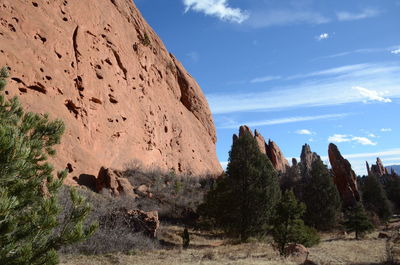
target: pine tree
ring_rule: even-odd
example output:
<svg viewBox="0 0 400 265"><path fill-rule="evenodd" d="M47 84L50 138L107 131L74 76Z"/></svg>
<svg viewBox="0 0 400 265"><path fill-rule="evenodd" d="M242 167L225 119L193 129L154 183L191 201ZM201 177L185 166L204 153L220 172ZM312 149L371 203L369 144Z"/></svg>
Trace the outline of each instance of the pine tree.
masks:
<svg viewBox="0 0 400 265"><path fill-rule="evenodd" d="M371 174L364 179L364 183L362 186L362 200L366 210L371 211L375 213L379 216L380 220L385 222L388 221L392 214L391 210L391 206L382 185L378 179L375 175Z"/></svg>
<svg viewBox="0 0 400 265"><path fill-rule="evenodd" d="M373 229L373 226L368 217L361 203L357 203L353 208L347 211L346 216L346 221L344 222L344 226L345 226L347 231L350 232L355 232L355 235L356 239L359 239L360 234L366 232L367 232Z"/></svg>
<svg viewBox="0 0 400 265"><path fill-rule="evenodd" d="M319 241L319 237L315 230L306 226L301 218L306 210L306 206L302 203L297 201L293 191L289 190L284 192L281 201L277 204L273 225L272 235L275 242L281 255L285 255L285 248L290 243L297 243L302 244L308 247L317 244Z"/></svg>
<svg viewBox="0 0 400 265"><path fill-rule="evenodd" d="M272 215L275 206L279 199L280 191L277 174L271 163L265 154L261 153L254 138L248 133L236 139L233 143L225 176L218 180L216 186L207 196L205 202L198 210L201 215L210 217L214 220L216 225L222 228L231 235L240 237L243 242L251 236L258 235L264 231Z"/></svg>
<svg viewBox="0 0 400 265"><path fill-rule="evenodd" d="M400 177L395 174L393 174L388 178L388 182L385 184L385 188L387 196L387 197L392 203L394 207L394 209L398 214L400 211Z"/></svg>
<svg viewBox="0 0 400 265"><path fill-rule="evenodd" d="M305 220L306 224L321 230L328 230L333 228L337 223L341 208L341 203L338 191L335 185L328 169L319 158L312 163L312 169L310 173L311 177L308 184L305 185L303 198L307 208L305 215Z"/></svg>
<svg viewBox="0 0 400 265"><path fill-rule="evenodd" d="M17 265L56 264L58 260L57 250L62 246L82 240L94 232L95 224L86 229L83 223L90 210L89 206L73 189L70 195L74 206L65 221L60 224L57 218L60 212L60 207L57 200L58 192L66 175L66 172L60 172L57 179L53 177L53 168L47 161L48 156L53 156L55 152L53 146L59 143L65 126L60 120L50 121L47 115L42 116L32 113L25 113L16 97L7 101L0 92L0 259L2 265ZM0 72L0 91L4 90L6 83L7 71L4 67Z"/></svg>

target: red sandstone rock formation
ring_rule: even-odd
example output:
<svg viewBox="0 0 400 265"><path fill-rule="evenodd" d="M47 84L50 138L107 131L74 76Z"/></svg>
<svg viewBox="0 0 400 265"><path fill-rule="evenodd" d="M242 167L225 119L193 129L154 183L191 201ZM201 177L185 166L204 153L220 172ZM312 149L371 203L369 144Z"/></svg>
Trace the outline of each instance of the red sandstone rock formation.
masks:
<svg viewBox="0 0 400 265"><path fill-rule="evenodd" d="M102 192L103 190L107 190L114 196L124 195L131 196L135 197L136 196L133 190L134 189L128 179L122 177L122 174L116 170L108 169L102 167L99 172L98 176L96 180L96 192Z"/></svg>
<svg viewBox="0 0 400 265"><path fill-rule="evenodd" d="M245 126L240 126L239 131L239 137L241 137L246 134L250 134L251 136L255 138L256 141L260 150L263 154L266 154L272 163L275 169L279 172L286 172L288 166L288 162L284 156L282 152L276 143L270 140L269 139L268 145L263 137L256 129L254 135L251 130L248 126L244 125ZM234 142L238 137L235 134L233 137Z"/></svg>
<svg viewBox="0 0 400 265"><path fill-rule="evenodd" d="M317 153L311 151L311 147L307 144L306 144L304 145L303 145L300 158L301 159L300 162L302 164L305 171L305 177L307 178L311 178L310 172L311 174L312 166L313 162L321 158L319 156Z"/></svg>
<svg viewBox="0 0 400 265"><path fill-rule="evenodd" d="M360 200L360 196L357 185L356 176L355 172L352 170L351 165L348 160L344 159L340 153L336 145L331 143L328 150L329 158L332 169L334 176L334 182L336 185L340 194L344 207L353 206L356 202Z"/></svg>
<svg viewBox="0 0 400 265"><path fill-rule="evenodd" d="M173 55L169 54L159 37L146 22L131 0L40 1L14 0L2 0L0 4L0 64L10 66L10 78L6 93L10 96L18 95L26 110L42 113L49 113L51 118L61 118L66 124L66 131L58 150L58 155L53 162L58 169L63 169L69 164L70 175L68 181L72 183L72 177L83 174L96 175L101 166L121 169L127 163L134 159L141 161L146 166L156 166L166 170L197 174L220 174L222 170L215 153L216 133L208 104L199 86Z"/></svg>
<svg viewBox="0 0 400 265"><path fill-rule="evenodd" d="M287 160L284 156L282 152L276 143L270 140L269 139L268 144L264 145L266 146L267 155L271 161L275 169L280 172L286 172L287 168L289 165Z"/></svg>
<svg viewBox="0 0 400 265"><path fill-rule="evenodd" d="M375 165L371 165L371 169L369 166L368 162L366 162L367 169L368 175L372 174L378 177L384 176L389 174L387 169L384 166L380 158L378 157Z"/></svg>

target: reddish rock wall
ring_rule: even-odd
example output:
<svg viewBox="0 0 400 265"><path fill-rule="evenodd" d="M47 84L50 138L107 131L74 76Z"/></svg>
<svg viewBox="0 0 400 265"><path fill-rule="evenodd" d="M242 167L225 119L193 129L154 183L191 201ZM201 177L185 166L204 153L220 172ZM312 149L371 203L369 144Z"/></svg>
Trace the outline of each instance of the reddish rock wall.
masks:
<svg viewBox="0 0 400 265"><path fill-rule="evenodd" d="M1 0L0 5L0 65L8 65L11 69L7 93L11 96L18 95L26 110L42 113L50 113L51 118L59 118L65 121L67 128L54 163L59 170L68 166L72 172L68 180L83 173L96 175L101 166L120 169L133 160L138 160L145 165L159 167L166 170L196 174L219 174L222 170L215 153L216 134L209 106L200 88L175 57L169 54L162 42L130 0L34 0Z"/></svg>

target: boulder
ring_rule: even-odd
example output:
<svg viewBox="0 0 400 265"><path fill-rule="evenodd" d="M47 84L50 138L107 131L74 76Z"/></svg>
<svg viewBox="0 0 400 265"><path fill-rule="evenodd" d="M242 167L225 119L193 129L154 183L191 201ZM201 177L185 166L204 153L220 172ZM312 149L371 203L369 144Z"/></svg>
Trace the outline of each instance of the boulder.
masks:
<svg viewBox="0 0 400 265"><path fill-rule="evenodd" d="M62 170L69 164L73 164L73 173L68 175L66 184L77 183L72 179L82 174L96 175L100 167L121 169L132 160L141 161L145 167L158 167L167 171L172 170L190 175L220 175L223 171L216 154L216 131L208 103L199 85L176 58L168 52L162 41L144 19L132 0L58 1L29 1L1 0L0 12L1 66L10 66L10 77L6 88L8 97L18 96L24 108L37 113L49 113L51 119L59 118L66 123L66 131L57 150L57 155L52 161L57 170Z"/></svg>
<svg viewBox="0 0 400 265"><path fill-rule="evenodd" d="M289 244L285 249L285 254L286 256L290 256L291 259L296 261L299 262L303 262L306 260L307 260L309 252L308 249L304 246L300 244L296 244L292 243L293 244Z"/></svg>
<svg viewBox="0 0 400 265"><path fill-rule="evenodd" d="M102 192L103 190L107 190L114 196L118 196L123 195L135 197L134 189L128 179L122 177L121 172L111 169L102 167L100 170L96 179L96 192Z"/></svg>
<svg viewBox="0 0 400 265"><path fill-rule="evenodd" d="M160 225L160 223L157 211L145 212L145 211L134 209L136 210L122 208L112 211L111 215L102 216L100 219L100 226L113 227L113 228L117 227L121 225L129 227L131 229L132 233L143 232L147 235L153 238L156 238L158 229Z"/></svg>
<svg viewBox="0 0 400 265"><path fill-rule="evenodd" d="M352 169L351 165L348 160L344 159L336 145L331 143L328 149L329 160L332 167L333 176L334 182L337 187L342 200L343 206L345 208L349 207L354 206L356 202L360 201L360 194L357 186L356 175Z"/></svg>

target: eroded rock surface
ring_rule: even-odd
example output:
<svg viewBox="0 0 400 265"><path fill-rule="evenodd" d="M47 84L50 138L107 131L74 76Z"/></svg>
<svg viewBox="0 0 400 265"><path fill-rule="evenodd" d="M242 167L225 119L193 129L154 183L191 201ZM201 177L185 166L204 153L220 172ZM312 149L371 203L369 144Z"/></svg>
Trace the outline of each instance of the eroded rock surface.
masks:
<svg viewBox="0 0 400 265"><path fill-rule="evenodd" d="M357 185L356 176L355 172L352 169L351 165L341 154L336 145L331 143L328 150L329 157L330 163L332 167L332 171L334 176L334 182L336 185L340 194L343 203L343 207L347 207L352 206L358 201L360 201L360 196Z"/></svg>
<svg viewBox="0 0 400 265"><path fill-rule="evenodd" d="M215 153L216 133L208 104L199 86L173 55L168 52L160 39L143 18L131 0L91 0L79 1L63 0L41 1L15 0L2 0L0 4L0 64L10 66L10 78L6 93L10 96L18 95L26 110L42 113L50 113L51 118L60 118L66 123L66 131L54 163L58 169L64 169L69 163L73 172L68 180L83 174L96 175L100 167L121 169L133 159L142 161L145 166L154 166L179 173L206 174L220 174L222 170Z"/></svg>
<svg viewBox="0 0 400 265"><path fill-rule="evenodd" d="M380 158L378 156L376 163L377 164L372 164L370 168L368 162L366 162L367 169L368 175L371 174L372 174L378 177L383 177L381 176L387 175L389 174L387 168L385 168Z"/></svg>
<svg viewBox="0 0 400 265"><path fill-rule="evenodd" d="M316 153L311 151L311 149L310 145L306 144L302 146L302 149L300 157L300 162L304 171L304 177L308 179L312 177L311 176L312 165L316 160L320 159L319 155Z"/></svg>

